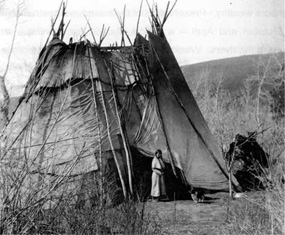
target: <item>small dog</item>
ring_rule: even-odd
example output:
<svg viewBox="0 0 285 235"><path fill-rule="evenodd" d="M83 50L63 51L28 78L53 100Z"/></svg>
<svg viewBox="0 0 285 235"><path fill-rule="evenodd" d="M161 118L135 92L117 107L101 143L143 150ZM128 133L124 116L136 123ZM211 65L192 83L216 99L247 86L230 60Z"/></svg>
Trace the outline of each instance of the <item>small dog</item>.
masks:
<svg viewBox="0 0 285 235"><path fill-rule="evenodd" d="M195 191L191 190L190 192L192 200L196 203L200 203L204 202L205 198L204 193L202 192Z"/></svg>

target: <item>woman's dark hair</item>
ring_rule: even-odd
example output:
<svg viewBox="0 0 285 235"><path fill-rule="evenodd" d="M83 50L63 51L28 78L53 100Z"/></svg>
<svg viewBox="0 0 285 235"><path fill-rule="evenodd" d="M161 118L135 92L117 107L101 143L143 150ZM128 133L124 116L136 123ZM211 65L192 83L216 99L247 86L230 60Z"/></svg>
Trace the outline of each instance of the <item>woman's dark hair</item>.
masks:
<svg viewBox="0 0 285 235"><path fill-rule="evenodd" d="M159 148L157 151L156 149L155 156L158 154L162 154L162 152Z"/></svg>

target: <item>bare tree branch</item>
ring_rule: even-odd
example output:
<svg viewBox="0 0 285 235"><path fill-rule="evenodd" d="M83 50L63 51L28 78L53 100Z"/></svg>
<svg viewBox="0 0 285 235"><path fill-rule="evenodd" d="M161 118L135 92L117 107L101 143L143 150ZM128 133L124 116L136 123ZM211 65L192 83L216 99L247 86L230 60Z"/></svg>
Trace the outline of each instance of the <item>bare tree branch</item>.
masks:
<svg viewBox="0 0 285 235"><path fill-rule="evenodd" d="M0 112L2 113L5 125L8 121L9 113L9 108L10 98L9 93L7 89L6 82L6 77L9 70L11 58L13 52L14 46L15 41L18 27L20 16L21 18L24 8L24 0L18 0L16 14L16 19L13 34L10 49L8 55L6 67L4 71L3 75L0 75L0 95L2 92L3 96L3 103L1 107L0 108ZM1 1L0 6L3 2L5 1Z"/></svg>

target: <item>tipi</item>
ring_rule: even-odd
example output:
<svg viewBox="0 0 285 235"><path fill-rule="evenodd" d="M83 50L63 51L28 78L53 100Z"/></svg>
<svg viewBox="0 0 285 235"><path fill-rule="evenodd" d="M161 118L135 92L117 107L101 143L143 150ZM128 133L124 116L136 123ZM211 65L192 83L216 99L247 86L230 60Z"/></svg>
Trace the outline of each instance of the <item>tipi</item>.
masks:
<svg viewBox="0 0 285 235"><path fill-rule="evenodd" d="M133 192L133 178L138 176L133 170L133 161L131 149L135 149L145 157L152 157L157 148L162 150L164 160L171 165L174 173L183 175L186 183L192 187L213 190L228 190L228 177L221 151L209 129L189 88L163 32L162 26L152 12L153 28L146 39L138 34L133 45L104 47L99 44L92 43L86 40L67 44L63 41L64 31L63 22L53 37L42 50L18 106L1 136L1 145L0 166L2 190L1 195L3 201L16 199L24 203L30 200L34 200L39 203L50 201L56 197L68 197L82 191L86 181L90 182L98 188L104 189L101 182L95 184L95 178L105 177L109 171L115 172L118 177L120 187L125 197ZM91 178L89 172L94 172Z"/></svg>

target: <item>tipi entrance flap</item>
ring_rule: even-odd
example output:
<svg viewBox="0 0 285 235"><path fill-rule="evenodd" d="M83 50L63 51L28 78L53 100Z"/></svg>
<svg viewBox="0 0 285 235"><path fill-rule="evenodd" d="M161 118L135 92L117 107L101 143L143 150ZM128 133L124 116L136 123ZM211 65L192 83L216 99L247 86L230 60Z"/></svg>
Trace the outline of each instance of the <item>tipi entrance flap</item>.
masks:
<svg viewBox="0 0 285 235"><path fill-rule="evenodd" d="M183 169L188 182L193 186L212 189L228 188L228 183L226 170L222 154L207 125L189 88L174 56L166 40L159 37L149 32L149 37L151 48L149 55L152 57L148 60L153 61L151 68L153 79L153 83L158 103L159 108L164 126L173 156L178 156L183 163ZM196 165L200 167L196 172Z"/></svg>

